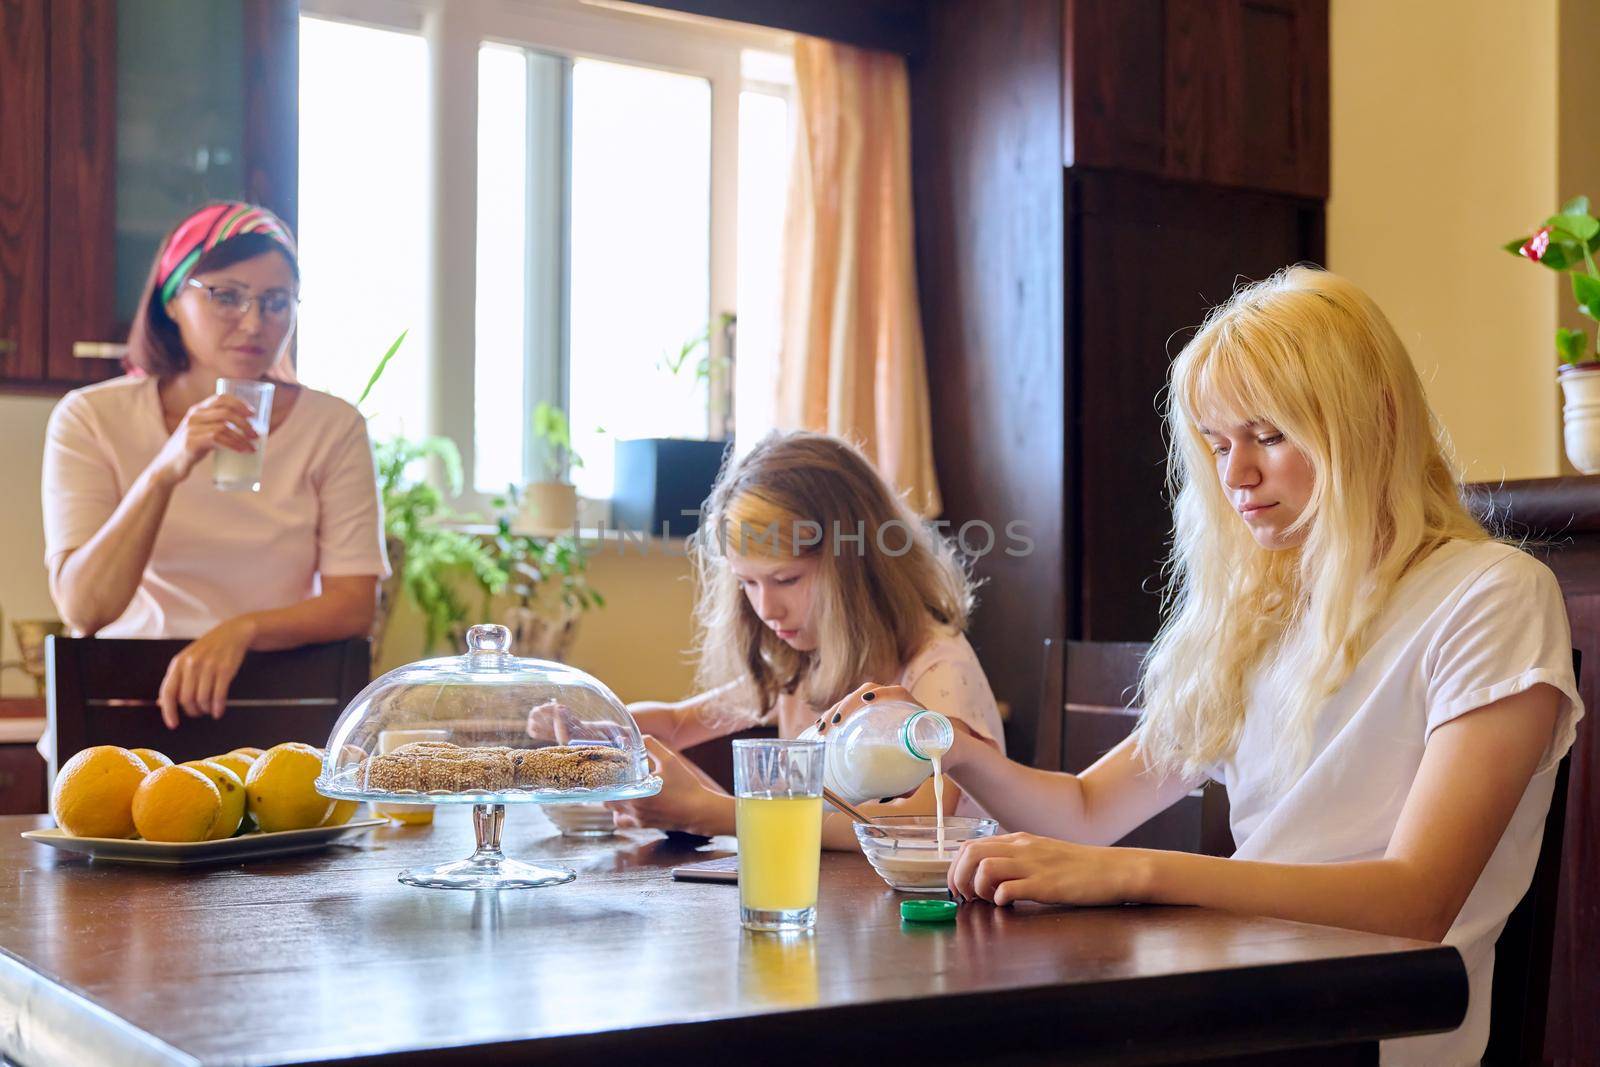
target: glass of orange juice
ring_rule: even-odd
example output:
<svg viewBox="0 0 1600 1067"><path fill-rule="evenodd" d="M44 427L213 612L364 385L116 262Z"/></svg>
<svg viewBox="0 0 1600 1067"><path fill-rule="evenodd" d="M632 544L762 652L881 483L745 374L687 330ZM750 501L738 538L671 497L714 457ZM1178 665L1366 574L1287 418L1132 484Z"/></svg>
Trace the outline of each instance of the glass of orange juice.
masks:
<svg viewBox="0 0 1600 1067"><path fill-rule="evenodd" d="M379 755L385 755L405 744L421 741L448 741L451 731L439 729L413 729L409 730L384 730L380 732L378 740ZM377 815L406 825L427 825L432 823L434 816L434 806L422 804L373 803L372 808Z"/></svg>
<svg viewBox="0 0 1600 1067"><path fill-rule="evenodd" d="M735 740L733 755L739 864L740 916L743 927L763 931L811 930L815 923L819 870L825 745L822 741L762 740Z"/></svg>

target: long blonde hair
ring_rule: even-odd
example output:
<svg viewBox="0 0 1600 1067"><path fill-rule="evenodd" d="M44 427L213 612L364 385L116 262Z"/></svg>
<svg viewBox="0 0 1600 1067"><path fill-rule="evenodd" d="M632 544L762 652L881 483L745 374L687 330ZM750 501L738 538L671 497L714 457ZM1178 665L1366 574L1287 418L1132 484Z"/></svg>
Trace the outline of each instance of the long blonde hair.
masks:
<svg viewBox="0 0 1600 1067"><path fill-rule="evenodd" d="M964 631L974 600L972 583L952 545L929 527L888 486L858 450L836 437L809 432L771 433L741 459L725 468L713 489L689 552L696 563L699 677L703 689L735 683L740 696L766 717L781 693L797 693L813 707L828 707L867 680L885 680L915 655L936 624ZM728 556L776 558L814 557L819 560L814 607L818 645L815 652L799 652L777 637L752 608L728 565Z"/></svg>
<svg viewBox="0 0 1600 1067"><path fill-rule="evenodd" d="M1140 751L1152 769L1193 778L1234 751L1243 727L1248 689L1263 672L1274 671L1281 688L1260 712L1274 716L1273 779L1282 786L1300 774L1309 758L1317 709L1349 676L1371 641L1371 630L1399 578L1436 548L1451 540L1483 540L1490 537L1462 503L1441 431L1427 405L1419 377L1394 329L1373 301L1347 279L1316 269L1294 266L1240 290L1214 311L1172 364L1166 413L1170 443L1167 483L1174 503L1174 537L1167 568L1164 623L1147 658L1141 685ZM1308 459L1315 477L1309 503L1293 529L1306 535L1298 548L1274 551L1259 547L1230 504L1200 426L1211 420L1269 423Z"/></svg>

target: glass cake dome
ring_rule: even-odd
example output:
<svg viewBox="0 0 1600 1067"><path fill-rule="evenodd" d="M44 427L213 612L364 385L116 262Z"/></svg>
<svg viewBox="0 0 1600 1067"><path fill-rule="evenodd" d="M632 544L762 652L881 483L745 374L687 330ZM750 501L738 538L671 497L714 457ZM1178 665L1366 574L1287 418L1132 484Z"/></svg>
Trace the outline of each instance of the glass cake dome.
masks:
<svg viewBox="0 0 1600 1067"><path fill-rule="evenodd" d="M473 804L479 849L470 859L401 875L405 883L443 888L494 889L556 884L576 877L568 868L526 864L506 859L499 850L499 831L506 804L626 800L654 795L662 786L653 774L636 723L612 691L589 674L561 663L516 657L510 653L511 635L503 625L478 625L467 633L465 655L421 661L390 671L368 685L343 712L332 730L316 789L328 797L384 803Z"/></svg>

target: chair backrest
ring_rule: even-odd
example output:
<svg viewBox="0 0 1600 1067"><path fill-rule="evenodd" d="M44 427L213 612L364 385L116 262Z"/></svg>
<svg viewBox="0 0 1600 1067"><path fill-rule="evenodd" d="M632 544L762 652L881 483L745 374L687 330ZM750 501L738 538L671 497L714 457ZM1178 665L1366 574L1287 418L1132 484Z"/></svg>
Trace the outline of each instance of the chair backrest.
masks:
<svg viewBox="0 0 1600 1067"><path fill-rule="evenodd" d="M1558 767L1533 879L1527 892L1511 913L1496 943L1492 990L1490 1036L1482 1063L1487 1067L1543 1063L1559 888L1562 864L1571 752L1567 753ZM1575 679L1582 669L1579 650L1573 650Z"/></svg>
<svg viewBox="0 0 1600 1067"><path fill-rule="evenodd" d="M1058 670L1064 698L1040 710L1040 747L1052 742L1052 732L1045 722L1052 717L1059 725L1059 764L1046 769L1080 772L1124 740L1136 725L1140 709L1133 706L1143 662L1150 648L1149 643L1057 641L1062 650L1059 669L1055 667L1047 641L1046 688L1048 692L1052 670ZM1125 845L1226 856L1234 851L1225 790L1218 783L1207 783L1117 843Z"/></svg>
<svg viewBox="0 0 1600 1067"><path fill-rule="evenodd" d="M266 747L289 740L324 745L337 718L370 679L370 642L360 638L281 651L248 653L229 689L227 708L221 719L185 717L177 730L167 730L161 721L157 696L169 662L190 642L179 640L51 638L47 644L47 716L55 753L48 767L52 782L60 763L85 747L106 744L157 749L179 763L245 746Z"/></svg>

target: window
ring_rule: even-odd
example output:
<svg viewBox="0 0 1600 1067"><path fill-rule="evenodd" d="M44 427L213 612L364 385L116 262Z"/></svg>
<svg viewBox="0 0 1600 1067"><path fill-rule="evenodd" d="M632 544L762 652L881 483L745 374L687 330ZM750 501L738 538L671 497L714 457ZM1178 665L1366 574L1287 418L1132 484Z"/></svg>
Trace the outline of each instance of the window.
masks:
<svg viewBox="0 0 1600 1067"><path fill-rule="evenodd" d="M304 383L355 402L380 358L403 329L408 338L364 407L373 438L426 432L429 333L423 317L428 289L428 144L417 136L417 119L428 107L428 54L422 36L303 16L300 23L299 242L302 298L297 333L298 372Z"/></svg>
<svg viewBox="0 0 1600 1067"><path fill-rule="evenodd" d="M427 353L425 325L366 313L350 324L302 320L301 368L307 382L353 398L398 327L413 326L405 357L394 361L373 401L375 437L402 423L411 432L445 433L460 445L480 501L514 483L545 479L550 456L530 431L532 412L543 401L566 410L581 467L571 472L582 496L604 500L611 492L614 441L627 437L708 437L712 406L732 408L741 448L772 425L778 333L778 278L789 148L789 61L780 36L600 9L571 0L532 0L504 7L390 0L304 0L303 40L334 26L348 34L342 42L302 44L302 242L308 259L305 310L312 309L312 256L318 277L342 277L369 257L334 250L340 238L339 210L307 211L311 199L348 208L346 185L406 198L417 240L366 267L405 299L364 305L373 312L428 308L431 295L441 324L472 321L472 353ZM477 173L449 184L474 190L471 307L452 307L435 283L447 254L427 247L430 182L466 166ZM470 95L427 87L429 48L458 47L461 39L476 40L476 79ZM446 131L475 122L476 159L434 157L420 116L440 107ZM736 355L733 395L713 398L704 370L723 366ZM374 355L341 380L331 366L364 344ZM428 404L438 390L455 391L469 370L472 402ZM374 29L389 18L416 17L422 33ZM387 46L392 63L379 73L363 65ZM406 132L372 132L392 115ZM390 38L403 39L418 49L402 56ZM339 101L316 118L312 100ZM326 21L332 15L367 20L363 25ZM360 80L360 104L343 84Z"/></svg>

